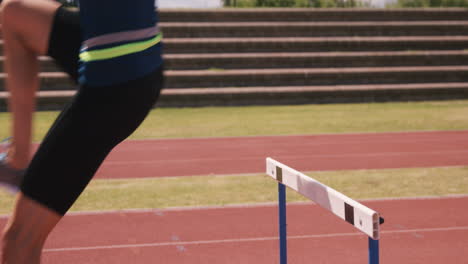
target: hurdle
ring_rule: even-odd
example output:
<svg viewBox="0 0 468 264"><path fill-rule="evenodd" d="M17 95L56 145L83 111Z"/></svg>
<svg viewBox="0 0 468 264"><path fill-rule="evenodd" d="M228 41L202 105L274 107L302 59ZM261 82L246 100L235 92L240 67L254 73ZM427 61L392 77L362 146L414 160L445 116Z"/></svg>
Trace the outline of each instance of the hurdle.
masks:
<svg viewBox="0 0 468 264"><path fill-rule="evenodd" d="M287 264L287 233L286 200L286 186L294 190L349 223L368 236L368 250L369 264L379 264L379 251L380 225L383 224L384 220L379 213L369 208L337 191L319 182L308 176L285 165L271 158L266 158L266 173L278 182L279 220L279 236L280 258L280 264Z"/></svg>

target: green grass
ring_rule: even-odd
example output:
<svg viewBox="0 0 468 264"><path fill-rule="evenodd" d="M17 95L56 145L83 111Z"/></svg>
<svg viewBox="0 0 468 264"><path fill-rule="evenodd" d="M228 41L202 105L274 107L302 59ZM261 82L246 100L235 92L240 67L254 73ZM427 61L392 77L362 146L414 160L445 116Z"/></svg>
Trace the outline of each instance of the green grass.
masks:
<svg viewBox="0 0 468 264"><path fill-rule="evenodd" d="M238 7L246 7L250 8L257 7L294 7L298 8L303 7L327 8L348 7L348 8L355 7L359 7L370 6L366 1L350 1L328 0L316 0L312 1L308 0L231 0L229 1L225 1L225 6L231 6Z"/></svg>
<svg viewBox="0 0 468 264"><path fill-rule="evenodd" d="M468 130L468 100L431 102L318 105L233 107L181 108L166 108L153 110L143 125L132 135L132 139L211 137L338 133L411 131L430 130ZM276 198L275 181L260 175L251 176L206 176L175 178L138 179L124 180L94 180L74 207L72 211L107 210L141 208L160 208L186 206L205 206L248 203L273 202ZM428 169L373 170L367 171L323 172L314 174L314 177L356 199L392 197L437 196L453 194L468 194L468 168L436 168ZM34 140L40 141L59 112L38 112L35 119ZM13 204L12 198L0 192L0 214L9 213ZM8 113L0 113L0 138L8 136L9 118ZM288 198L292 201L303 200L297 195L292 195Z"/></svg>
<svg viewBox="0 0 468 264"><path fill-rule="evenodd" d="M268 106L242 107L173 108L155 109L149 116L142 126L132 135L130 139L213 137L240 136L280 135L330 133L380 132L429 130L459 130L468 129L468 100L462 101L451 101L408 103L341 104L331 105ZM35 118L34 141L40 141L55 118L59 114L56 112L38 112ZM9 114L0 112L0 139L9 135Z"/></svg>
<svg viewBox="0 0 468 264"><path fill-rule="evenodd" d="M468 1L466 0L399 0L395 3L391 3L386 7L395 8L431 8L462 7L468 7Z"/></svg>
<svg viewBox="0 0 468 264"><path fill-rule="evenodd" d="M80 198L71 211L86 211L128 209L135 208L160 208L194 206L219 206L233 204L247 204L273 202L277 200L276 182L268 176L260 175L248 175L234 176L204 176L118 180L94 180ZM318 172L311 174L314 178L326 184L355 199L399 197L438 196L461 194L468 194L468 167L449 167L447 168L431 168L371 170ZM0 192L0 215L10 212L13 202L13 198ZM307 201L295 192L290 191L288 195L288 201Z"/></svg>

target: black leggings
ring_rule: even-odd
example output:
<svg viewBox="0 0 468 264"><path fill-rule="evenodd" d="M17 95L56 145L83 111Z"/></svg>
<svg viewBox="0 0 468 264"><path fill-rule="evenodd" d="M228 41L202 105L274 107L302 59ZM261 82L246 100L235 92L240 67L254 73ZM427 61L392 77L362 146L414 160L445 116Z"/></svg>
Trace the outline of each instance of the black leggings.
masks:
<svg viewBox="0 0 468 264"><path fill-rule="evenodd" d="M40 146L27 170L21 188L23 194L62 215L66 213L82 192L106 157L113 148L134 132L143 121L157 100L163 83L163 73L162 67L153 73L138 79L107 87L94 87L82 86L73 100L66 108L57 119ZM56 14L50 38L49 53L66 72L76 81L78 56L81 39L79 24L77 13L61 7Z"/></svg>

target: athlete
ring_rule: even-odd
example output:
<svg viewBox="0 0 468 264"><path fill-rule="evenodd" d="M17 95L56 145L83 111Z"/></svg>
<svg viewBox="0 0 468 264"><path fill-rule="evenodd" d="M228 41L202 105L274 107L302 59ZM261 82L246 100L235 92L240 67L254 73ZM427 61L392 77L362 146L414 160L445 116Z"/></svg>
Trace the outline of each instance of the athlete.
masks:
<svg viewBox="0 0 468 264"><path fill-rule="evenodd" d="M69 209L87 185L104 159L113 148L131 134L140 125L158 98L163 80L162 70L161 39L153 0L80 0L80 11L70 10L51 0L4 0L0 8L4 51L6 56L7 88L10 93L9 108L12 114L12 128L13 140L8 153L0 163L0 183L19 190L14 211L3 233L2 248L2 264L40 264L41 252L47 236ZM35 106L35 93L39 86L37 55L50 55L80 86L76 95L54 123L34 156L30 162L32 114Z"/></svg>

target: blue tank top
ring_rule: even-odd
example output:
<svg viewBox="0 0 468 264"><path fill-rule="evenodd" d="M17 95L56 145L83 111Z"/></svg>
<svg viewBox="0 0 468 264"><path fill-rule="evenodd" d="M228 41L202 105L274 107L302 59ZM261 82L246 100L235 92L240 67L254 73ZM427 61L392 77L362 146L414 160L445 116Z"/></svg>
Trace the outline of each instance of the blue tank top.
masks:
<svg viewBox="0 0 468 264"><path fill-rule="evenodd" d="M79 83L91 86L106 86L121 83L142 77L156 70L162 63L162 35L158 27L158 18L154 0L79 0L80 15L83 38L80 54Z"/></svg>

